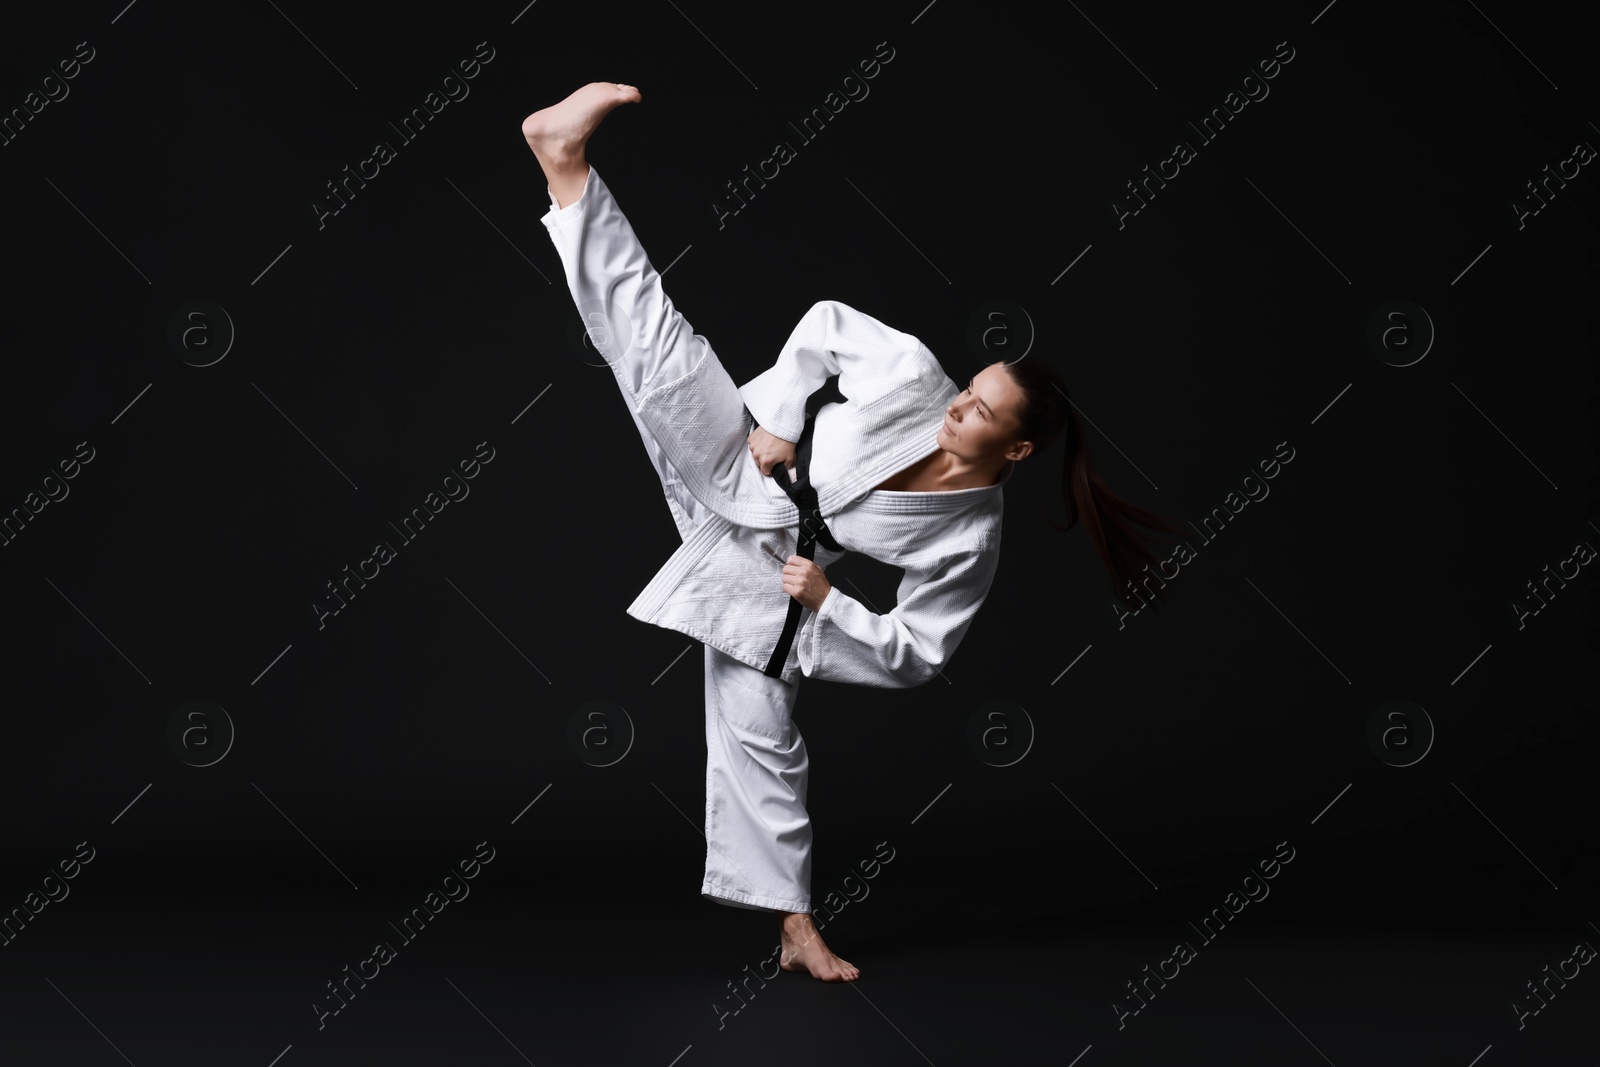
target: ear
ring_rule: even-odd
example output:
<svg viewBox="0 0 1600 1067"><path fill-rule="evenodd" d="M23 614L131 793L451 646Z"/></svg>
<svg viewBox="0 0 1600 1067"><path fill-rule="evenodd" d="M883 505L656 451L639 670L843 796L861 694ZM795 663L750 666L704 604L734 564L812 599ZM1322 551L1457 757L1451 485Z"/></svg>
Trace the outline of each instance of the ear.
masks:
<svg viewBox="0 0 1600 1067"><path fill-rule="evenodd" d="M1023 459L1032 453L1033 449L1033 444L1029 441L1021 441L1015 443L1005 454L1005 458L1009 460L1016 461Z"/></svg>

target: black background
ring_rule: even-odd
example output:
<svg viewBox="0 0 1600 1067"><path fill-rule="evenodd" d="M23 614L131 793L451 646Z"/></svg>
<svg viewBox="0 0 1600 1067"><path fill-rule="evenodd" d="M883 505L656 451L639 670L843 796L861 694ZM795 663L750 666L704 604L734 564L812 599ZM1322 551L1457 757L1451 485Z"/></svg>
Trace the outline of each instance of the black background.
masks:
<svg viewBox="0 0 1600 1067"><path fill-rule="evenodd" d="M9 515L82 440L95 457L0 553L7 626L1 906L8 913L84 840L96 858L2 950L0 1060L9 1063L721 1063L767 1057L870 1063L1582 1063L1600 979L1581 975L1520 1031L1510 1001L1600 928L1592 822L1596 660L1592 567L1519 626L1511 600L1600 532L1595 504L1592 177L1587 166L1520 228L1511 201L1581 141L1600 145L1587 44L1565 12L1449 3L1296 5L635 5L228 7L143 1L8 15L0 105L9 112L82 40L96 56L0 153L8 261L1 509ZM1198 522L1284 441L1295 457L1174 581L1172 606L1117 623L1106 574L1082 530L1057 533L1060 445L1020 465L1006 490L1005 548L995 586L944 677L909 691L803 682L796 716L811 753L817 902L884 841L896 854L826 935L865 975L851 990L783 974L736 1016L706 1010L776 943L767 917L703 902L701 647L623 613L676 545L676 531L610 374L568 342L575 311L540 218L549 202L520 120L596 78L635 83L645 99L610 115L589 149L684 313L741 383L768 366L808 306L840 299L924 340L956 379L1024 349L1067 374L1103 478L1133 502ZM472 891L321 1031L308 1005L481 840L496 850ZM1271 888L1121 1030L1111 1003L1284 840L1296 851ZM470 489L321 629L311 604L485 440L495 452ZM623 706L636 732L623 760L595 768L566 743L569 716L590 699ZM192 699L223 707L237 735L221 761L190 767L167 742L173 712ZM1419 762L1390 767L1366 739L1373 712L1391 699L1422 706L1437 734ZM1420 362L1393 367L1366 340L1373 311L1395 299L1423 307L1437 336ZM990 767L966 743L969 719L993 699L1024 708L1036 736L1019 762ZM193 299L223 307L237 332L225 359L197 368L167 341L173 313ZM495 55L411 144L389 129L483 40ZM1295 55L1210 145L1188 130L1284 40ZM789 130L882 42L895 54L811 144ZM1110 202L1182 138L1199 154L1121 229ZM381 139L398 155L320 227L312 203ZM712 202L783 139L798 153L739 213L719 220ZM886 612L899 572L849 557L829 577ZM975 351L973 318L996 299L1025 310Z"/></svg>

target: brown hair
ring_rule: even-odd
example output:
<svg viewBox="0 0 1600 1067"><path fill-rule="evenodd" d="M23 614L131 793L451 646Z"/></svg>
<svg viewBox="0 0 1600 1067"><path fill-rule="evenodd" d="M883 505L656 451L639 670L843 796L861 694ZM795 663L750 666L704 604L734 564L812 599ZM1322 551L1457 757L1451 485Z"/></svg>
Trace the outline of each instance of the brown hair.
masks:
<svg viewBox="0 0 1600 1067"><path fill-rule="evenodd" d="M1032 441L1035 453L1045 450L1059 435L1066 438L1060 491L1068 512L1065 526L1050 519L1052 527L1063 531L1072 529L1081 518L1094 547L1109 572L1118 596L1131 606L1144 604L1128 589L1142 566L1156 567L1160 559L1134 528L1136 524L1177 537L1178 523L1168 517L1137 506L1109 491L1091 464L1086 437L1062 376L1044 361L1021 359L1003 365L1023 395L1018 439ZM1163 581L1155 597L1162 602L1170 596Z"/></svg>

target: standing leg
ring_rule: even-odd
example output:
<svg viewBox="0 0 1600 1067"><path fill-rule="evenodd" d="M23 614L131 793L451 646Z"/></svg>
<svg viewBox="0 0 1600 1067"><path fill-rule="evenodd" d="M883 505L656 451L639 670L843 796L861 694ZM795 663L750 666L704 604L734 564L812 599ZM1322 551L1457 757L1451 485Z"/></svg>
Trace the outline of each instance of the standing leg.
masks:
<svg viewBox="0 0 1600 1067"><path fill-rule="evenodd" d="M705 646L707 781L706 833L707 853L702 896L718 903L780 911L809 912L812 830L805 804L809 765L805 744L792 718L798 687L767 676L711 646Z"/></svg>
<svg viewBox="0 0 1600 1067"><path fill-rule="evenodd" d="M706 821L707 854L702 896L719 904L771 910L780 917L781 969L806 972L824 981L854 981L860 970L831 952L812 923L810 901L812 830L806 804L810 760L793 716L799 686L773 678L708 646L705 657L706 693L707 798Z"/></svg>

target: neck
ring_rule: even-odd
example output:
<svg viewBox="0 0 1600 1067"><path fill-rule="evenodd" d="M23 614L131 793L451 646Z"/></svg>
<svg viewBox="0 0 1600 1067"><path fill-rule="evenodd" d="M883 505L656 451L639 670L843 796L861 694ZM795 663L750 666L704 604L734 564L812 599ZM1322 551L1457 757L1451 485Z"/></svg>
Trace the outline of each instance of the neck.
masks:
<svg viewBox="0 0 1600 1067"><path fill-rule="evenodd" d="M937 482L949 488L967 488L984 487L995 484L999 479L1009 461L1004 458L979 462L969 461L947 450L941 449L939 454L943 461L938 469Z"/></svg>

